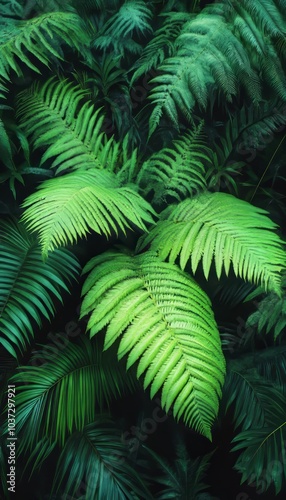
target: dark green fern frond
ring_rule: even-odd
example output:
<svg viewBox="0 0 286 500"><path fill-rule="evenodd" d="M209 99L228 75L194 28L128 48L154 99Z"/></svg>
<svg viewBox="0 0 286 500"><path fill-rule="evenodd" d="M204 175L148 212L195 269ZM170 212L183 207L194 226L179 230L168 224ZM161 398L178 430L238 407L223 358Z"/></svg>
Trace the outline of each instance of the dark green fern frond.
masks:
<svg viewBox="0 0 286 500"><path fill-rule="evenodd" d="M224 130L220 132L219 141L215 144L215 149L219 159L220 164L226 165L234 154L247 155L251 155L250 160L254 159L252 155L257 152L256 151L266 147L265 143L268 138L272 138L274 133L286 124L285 105L282 101L271 100L263 102L258 106L250 105L249 107L243 106L226 124Z"/></svg>
<svg viewBox="0 0 286 500"><path fill-rule="evenodd" d="M233 440L234 446L231 451L243 450L240 454L235 466L235 469L242 474L241 482L247 481L256 487L262 493L266 491L273 484L276 494L279 494L285 484L286 476L285 446L286 434L285 407L284 402L284 407L279 409L268 425L261 428L253 428L240 432Z"/></svg>
<svg viewBox="0 0 286 500"><path fill-rule="evenodd" d="M17 102L17 113L21 125L33 142L35 148L49 146L42 158L40 165L54 157L51 167L56 169L56 175L67 169L88 168L93 168L114 170L117 162L119 145L113 139L107 140L107 136L101 131L104 118L101 114L99 109L95 110L94 105L86 98L88 91L81 89L79 85L63 80L57 81L52 77L42 87L37 82L30 88L20 93Z"/></svg>
<svg viewBox="0 0 286 500"><path fill-rule="evenodd" d="M58 250L51 254L45 263L43 262L40 248L37 240L27 233L23 226L1 221L0 227L0 328L1 332L0 343L12 356L17 357L18 353L23 353L33 336L33 328L41 326L43 317L49 320L53 317L55 312L54 299L62 300L61 291L68 290L67 286L71 278L75 277L80 269L75 257L66 250Z"/></svg>
<svg viewBox="0 0 286 500"><path fill-rule="evenodd" d="M86 426L83 431L74 433L68 440L58 460L53 489L58 493L63 486L64 497L77 498L80 491L80 498L93 499L132 500L138 499L149 500L153 497L134 467L128 462L127 451L121 440L120 433L107 415L95 416L94 422Z"/></svg>
<svg viewBox="0 0 286 500"><path fill-rule="evenodd" d="M180 439L179 443L176 447L176 458L173 467L164 459L152 450L143 444L143 450L147 457L152 459L152 472L153 470L153 463L159 470L158 474L152 474L152 478L156 477L156 481L160 487L160 491L155 495L157 500L181 499L197 500L206 498L200 495L201 492L206 490L208 487L204 482L206 471L209 466L209 462L211 454L205 455L194 460L190 458L185 445Z"/></svg>
<svg viewBox="0 0 286 500"><path fill-rule="evenodd" d="M88 39L81 23L81 19L75 13L61 12L53 12L24 21L9 20L9 24L1 29L0 38L0 73L3 78L9 80L9 75L10 69L14 70L20 77L21 71L18 60L19 60L37 73L41 73L39 69L32 61L34 57L40 62L48 66L52 58L62 59L62 55L60 50L60 46L63 42L76 49L80 50L81 45L87 43Z"/></svg>
<svg viewBox="0 0 286 500"><path fill-rule="evenodd" d="M152 30L150 22L152 17L152 12L149 6L144 1L138 0L125 0L125 1L117 12L109 18L97 35L94 41L94 46L108 51L112 46L114 52L124 55L126 49L134 53L141 52L141 46L131 37L135 34L149 34Z"/></svg>
<svg viewBox="0 0 286 500"><path fill-rule="evenodd" d="M234 367L230 361L230 369L227 373L223 390L223 396L222 403L226 411L230 406L234 407L233 417L235 429L241 426L241 430L244 431L253 428L261 428L272 422L275 418L278 412L282 411L286 404L286 400L282 393L277 390L270 381L267 381L257 374L250 371L245 371L239 370L239 357Z"/></svg>
<svg viewBox="0 0 286 500"><path fill-rule="evenodd" d="M83 237L91 230L108 237L121 231L125 234L127 228L133 227L146 231L147 229L145 224L154 222L152 217L155 213L151 206L131 187L121 186L115 175L105 171L93 170L79 170L72 173L43 182L37 191L28 197L22 205L26 209L23 216L23 220L27 225L29 230L39 232L39 237L42 248L43 255L47 256L49 252L62 245L76 242L79 237Z"/></svg>
<svg viewBox="0 0 286 500"><path fill-rule="evenodd" d="M187 132L178 139L173 141L173 147L165 148L155 153L147 160L143 163L136 181L145 197L151 192L153 192L152 202L159 205L167 201L179 201L200 191L205 190L206 186L205 175L205 164L208 163L211 153L204 142L202 136L202 124L193 132Z"/></svg>
<svg viewBox="0 0 286 500"><path fill-rule="evenodd" d="M275 339L283 333L286 326L286 304L285 295L286 281L284 277L282 281L283 289L283 293L281 297L279 297L275 294L271 293L269 294L257 304L257 310L249 316L246 325L247 328L255 328L258 333L266 332L266 335L272 331Z"/></svg>
<svg viewBox="0 0 286 500"><path fill-rule="evenodd" d="M1 0L0 9L0 23L1 25L4 21L3 17L4 19L5 17L12 18L16 18L21 19L23 15L23 5L16 0Z"/></svg>
<svg viewBox="0 0 286 500"><path fill-rule="evenodd" d="M116 341L120 339L118 350L118 358L128 355L127 368L138 362L137 378L144 374L144 388L150 387L151 398L161 389L162 405L167 412L172 405L174 416L178 419L182 417L184 422L211 439L210 429L218 409L218 402L224 377L224 360L221 349L219 336L208 297L191 277L172 264L161 262L153 251L136 256L110 251L92 259L84 269L84 273L90 272L81 290L84 297L81 309L81 317L91 313L88 323L91 337L107 326L104 348L108 349Z"/></svg>
<svg viewBox="0 0 286 500"><path fill-rule="evenodd" d="M190 20L190 14L183 12L173 12L164 15L165 19L162 25L154 34L150 41L143 50L141 55L134 65L133 70L135 69L131 79L131 85L139 78L150 71L152 69L156 69L167 57L171 57L175 55L175 41L180 34L183 26L186 22Z"/></svg>
<svg viewBox="0 0 286 500"><path fill-rule="evenodd" d="M151 243L151 249L157 252L162 259L168 258L172 264L180 255L180 265L183 270L190 258L192 272L196 272L199 262L202 261L204 276L208 278L211 265L214 260L217 277L220 278L223 267L227 276L232 263L235 275L257 284L261 283L266 289L281 295L281 279L280 272L286 268L286 254L279 236L272 231L278 226L266 216L267 212L231 195L217 192L201 194L192 199L187 199L175 207L170 207L161 214L161 221L154 226L148 235L144 235L139 243L138 250Z"/></svg>
<svg viewBox="0 0 286 500"><path fill-rule="evenodd" d="M286 388L285 384L286 374L286 345L277 346L260 351L258 356L256 356L256 360L255 364L258 374L279 388L283 393L286 397Z"/></svg>
<svg viewBox="0 0 286 500"><path fill-rule="evenodd" d="M56 344L35 353L31 361L33 366L21 366L11 382L17 384L17 428L21 435L21 444L19 444L19 452L30 450L47 434L51 441L63 445L69 435L76 430L81 431L85 425L94 421L95 411L106 411L109 407L112 400L133 389L135 384L122 366L113 362L114 352L103 353L98 344L87 339L86 336L82 336L76 344L66 339L66 344L60 357L55 354L59 351Z"/></svg>
<svg viewBox="0 0 286 500"><path fill-rule="evenodd" d="M184 26L184 28L176 43L176 54L172 57L166 59L158 69L161 74L150 82L156 84L150 95L150 99L156 104L150 118L150 134L152 134L159 122L164 111L176 126L178 122L178 110L184 115L191 121L191 112L196 102L201 108L206 108L210 85L217 87L224 95L227 100L231 100L232 96L237 93L238 83L246 87L255 102L260 98L260 91L258 77L252 69L247 53L238 39L233 35L223 17L212 13L208 14L204 11Z"/></svg>

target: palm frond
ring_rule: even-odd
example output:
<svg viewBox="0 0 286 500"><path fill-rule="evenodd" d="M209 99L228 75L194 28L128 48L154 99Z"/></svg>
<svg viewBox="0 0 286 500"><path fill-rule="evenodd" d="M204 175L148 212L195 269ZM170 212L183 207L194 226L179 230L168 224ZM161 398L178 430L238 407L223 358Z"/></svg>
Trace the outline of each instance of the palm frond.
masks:
<svg viewBox="0 0 286 500"><path fill-rule="evenodd" d="M127 368L138 362L137 378L144 374L144 388L150 386L151 398L162 389L162 407L168 411L173 404L173 415L178 419L183 416L183 421L210 439L210 428L218 409L218 401L224 376L224 359L222 355L219 337L208 297L193 280L176 266L162 262L151 251L137 257L111 251L92 259L84 269L84 273L90 272L81 290L84 297L81 309L81 316L92 313L88 322L91 338L107 325L104 348L108 349L121 336L118 352L119 360L128 353Z"/></svg>
<svg viewBox="0 0 286 500"><path fill-rule="evenodd" d="M174 207L169 207L161 215L162 220L154 226L148 235L144 235L138 245L138 250L151 243L151 249L157 252L162 259L168 258L173 263L180 254L180 265L183 270L190 259L194 274L201 260L206 279L208 278L212 262L214 261L217 275L220 279L223 267L227 276L232 263L235 275L256 284L261 283L265 289L281 295L281 277L280 272L285 269L286 261L286 254L283 248L283 243L279 236L272 231L278 226L266 216L267 212L229 194L223 193L206 193L185 200Z"/></svg>
<svg viewBox="0 0 286 500"><path fill-rule="evenodd" d="M39 190L28 197L22 205L26 208L23 219L30 231L38 231L44 257L58 246L65 245L69 242L74 243L80 237L86 236L90 229L97 233L106 235L117 234L120 230L125 234L127 228L132 227L147 231L145 223L153 223L152 217L155 213L151 206L131 187L120 186L119 182L115 175L106 171L92 170L78 170L64 176L45 181L40 185Z"/></svg>
<svg viewBox="0 0 286 500"><path fill-rule="evenodd" d="M18 353L23 353L33 336L35 326L41 327L43 316L49 320L55 315L54 299L56 298L62 301L61 292L68 289L69 281L78 274L79 266L76 258L69 252L65 250L58 250L51 254L45 263L42 260L41 251L37 240L27 233L22 225L1 221L0 226L0 280L1 284L0 291L0 326L1 330L0 343L12 356L17 357Z"/></svg>
<svg viewBox="0 0 286 500"><path fill-rule="evenodd" d="M81 432L76 432L69 438L59 458L57 466L57 472L54 479L54 488L57 493L63 484L65 488L65 496L77 496L79 491L83 498L103 498L115 500L132 500L136 499L149 500L153 497L134 469L128 463L126 450L121 441L119 432L115 429L110 420L102 415L92 423L86 426Z"/></svg>
<svg viewBox="0 0 286 500"><path fill-rule="evenodd" d="M82 431L85 425L93 422L96 410L101 411L107 410L112 399L120 396L127 390L134 389L134 383L132 377L127 375L122 365L113 363L114 353L102 353L100 347L83 336L79 340L77 345L69 341L59 357L58 348L54 346L38 351L31 360L33 366L23 366L18 369L18 373L12 377L13 383L17 384L17 429L22 435L19 452L31 450L45 435L49 436L50 441L64 444L68 436L75 430Z"/></svg>

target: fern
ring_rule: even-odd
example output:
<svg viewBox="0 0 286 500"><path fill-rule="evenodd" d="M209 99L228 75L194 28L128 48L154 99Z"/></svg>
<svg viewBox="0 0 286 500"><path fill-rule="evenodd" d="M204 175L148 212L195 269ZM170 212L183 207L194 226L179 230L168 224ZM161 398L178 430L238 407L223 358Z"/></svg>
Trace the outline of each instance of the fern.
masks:
<svg viewBox="0 0 286 500"><path fill-rule="evenodd" d="M125 50L128 50L135 54L141 51L140 45L131 38L135 34L144 34L152 31L150 21L152 17L152 13L148 5L144 2L140 0L125 0L125 1L118 11L114 15L110 17L96 36L94 42L94 46L109 51L111 46L114 52L124 56Z"/></svg>
<svg viewBox="0 0 286 500"><path fill-rule="evenodd" d="M17 384L17 428L22 436L19 446L19 453L30 450L47 434L52 442L64 445L69 435L76 430L82 431L86 424L93 422L95 410L103 412L109 407L113 399L134 388L134 383L121 365L112 363L114 353L101 353L100 345L90 341L84 336L79 338L77 345L70 342L66 345L62 356L54 357L58 350L56 346L51 346L35 353L31 361L34 366L21 366L12 381Z"/></svg>
<svg viewBox="0 0 286 500"><path fill-rule="evenodd" d="M176 436L178 442L176 446L176 458L173 466L170 466L169 463L152 450L143 445L143 450L148 457L150 456L152 460L152 464L157 465L159 472L157 481L160 486L160 490L155 498L158 500L163 500L184 498L190 500L203 500L204 496L200 497L200 492L205 491L208 487L204 482L211 454L205 455L194 460L191 459L187 451L186 445ZM151 475L154 477L153 467L151 465L153 474ZM207 497L211 500L212 497Z"/></svg>
<svg viewBox="0 0 286 500"><path fill-rule="evenodd" d="M175 13L164 14L164 21L162 25L154 34L153 37L143 50L141 55L134 65L132 69L134 72L131 79L131 85L142 76L150 71L150 70L158 68L160 64L162 64L166 57L171 57L175 55L175 41L180 34L183 26L186 22L190 20L190 14L183 12Z"/></svg>
<svg viewBox="0 0 286 500"><path fill-rule="evenodd" d="M242 431L255 428L262 428L271 422L276 417L277 413L281 412L286 403L285 397L275 388L271 382L264 379L257 374L250 371L243 371L239 365L239 357L237 362L230 362L230 369L226 376L223 392L222 404L226 406L226 412L230 406L234 407L233 417L236 430L240 425Z"/></svg>
<svg viewBox="0 0 286 500"><path fill-rule="evenodd" d="M143 500L149 500L152 496L135 469L128 464L126 450L120 439L120 435L109 418L101 414L94 422L86 426L82 432L77 432L69 439L58 460L57 471L54 480L54 490L58 494L62 484L66 481L64 496L78 497L79 490L84 495L79 498L104 498L118 500L133 500L139 498Z"/></svg>
<svg viewBox="0 0 286 500"><path fill-rule="evenodd" d="M117 234L119 230L126 234L126 228L135 227L145 231L147 229L145 223L153 223L152 217L155 213L151 206L135 191L130 187L121 187L115 175L108 172L95 170L78 170L78 171L53 179L43 182L37 191L28 197L22 205L26 209L22 218L29 230L39 232L43 255L47 256L49 252L62 245L66 245L68 242L73 243L80 237L86 236L90 229L97 233L106 235Z"/></svg>
<svg viewBox="0 0 286 500"><path fill-rule="evenodd" d="M43 264L40 248L36 239L30 236L22 226L2 221L0 225L0 273L1 277L0 300L0 325L1 331L0 344L13 356L17 358L18 352L22 354L33 337L34 325L41 326L43 317L49 320L53 317L55 312L54 299L62 301L61 292L68 289L66 284L78 273L79 267L75 257L65 250L58 250L51 255L47 261Z"/></svg>
<svg viewBox="0 0 286 500"><path fill-rule="evenodd" d="M238 88L244 88L252 100L257 103L261 98L261 90L258 74L262 69L263 78L279 97L285 101L286 95L286 80L278 51L275 45L275 38L279 37L283 39L285 30L283 18L273 0L263 0L259 16L260 2L254 1L240 3L227 1L211 5L205 8L188 23L184 24L175 44L175 52L171 57L167 57L158 67L159 74L150 82L156 86L151 90L150 98L155 106L150 118L150 136L159 124L163 113L178 127L179 111L190 121L193 119L191 113L196 103L205 110L211 90L221 93L226 101L231 101L238 92Z"/></svg>
<svg viewBox="0 0 286 500"><path fill-rule="evenodd" d="M242 478L241 482L247 481L257 488L258 492L264 492L273 484L275 488L276 496L282 489L282 485L286 478L285 451L286 428L285 415L285 404L268 425L261 428L253 428L241 432L232 440L235 444L232 451L242 450L234 468L242 474Z"/></svg>
<svg viewBox="0 0 286 500"><path fill-rule="evenodd" d="M56 175L68 169L96 167L100 169L104 168L115 169L119 146L111 138L108 142L106 136L101 130L104 118L100 114L100 110L94 110L94 106L88 101L82 102L88 92L74 85L63 80L57 81L50 79L41 87L37 82L29 89L22 92L18 97L17 108L21 125L29 137L32 135L32 140L35 148L49 146L42 158L40 165L56 156L50 167L56 168Z"/></svg>
<svg viewBox="0 0 286 500"><path fill-rule="evenodd" d="M170 207L161 214L161 220L151 231L149 235L144 235L138 245L139 250L151 243L151 249L158 252L160 257L165 260L168 256L170 262L174 262L180 253L180 265L183 270L190 258L193 273L195 273L200 261L202 261L204 276L208 278L212 262L214 260L217 277L220 278L223 266L227 276L232 263L235 275L254 283L260 283L268 290L272 290L281 296L280 273L285 267L285 252L282 246L282 240L272 230L278 226L266 216L266 211L225 193L203 193L191 200L187 199L175 207Z"/></svg>
<svg viewBox="0 0 286 500"><path fill-rule="evenodd" d="M222 355L218 333L208 298L193 280L173 265L161 262L154 253L149 252L135 257L110 251L92 259L84 269L84 273L90 272L83 286L82 293L85 297L81 309L81 316L91 313L88 323L91 337L108 324L105 339L105 350L121 337L118 352L119 360L128 353L127 368L138 361L137 376L144 375L144 388L150 387L151 398L162 389L162 405L167 411L172 405L175 418L183 417L185 423L210 438L210 428L218 409L218 400L224 375L224 359Z"/></svg>
<svg viewBox="0 0 286 500"><path fill-rule="evenodd" d="M34 57L41 63L47 66L50 64L51 58L62 59L60 51L60 44L64 42L70 46L80 50L81 45L89 41L82 27L80 18L75 13L53 12L24 21L16 21L9 20L8 27L1 30L0 39L0 73L3 78L9 80L9 73L10 69L14 70L19 77L22 73L18 59L23 63L36 72L40 73L39 68L32 61ZM55 43L56 38L60 40Z"/></svg>
<svg viewBox="0 0 286 500"><path fill-rule="evenodd" d="M283 291L283 295L280 297L272 293L266 296L258 305L258 310L251 314L247 320L246 327L251 328L255 328L260 334L265 330L266 334L269 334L269 332L273 331L275 341L279 335L283 332L286 326L286 314L285 291L285 277L282 283L284 286Z"/></svg>
<svg viewBox="0 0 286 500"><path fill-rule="evenodd" d="M173 148L165 148L155 153L147 160L143 164L137 178L137 182L146 198L151 191L154 191L152 202L159 205L167 199L179 201L206 188L205 177L205 168L204 163L209 161L210 152L202 140L201 136L202 124L193 133L187 132L177 140L173 141Z"/></svg>

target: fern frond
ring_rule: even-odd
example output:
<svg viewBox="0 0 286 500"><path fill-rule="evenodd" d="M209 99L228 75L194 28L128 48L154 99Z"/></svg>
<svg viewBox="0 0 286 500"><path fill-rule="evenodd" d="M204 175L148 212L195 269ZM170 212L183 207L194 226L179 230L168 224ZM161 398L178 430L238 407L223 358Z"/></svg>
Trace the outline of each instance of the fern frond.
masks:
<svg viewBox="0 0 286 500"><path fill-rule="evenodd" d="M261 428L272 422L272 419L276 417L277 413L286 405L286 400L282 393L277 390L270 381L264 379L255 373L240 370L233 367L230 361L230 369L227 373L223 390L223 396L222 400L227 412L230 406L234 407L233 417L235 429L241 426L241 430L244 431L253 428ZM239 364L239 360L235 364Z"/></svg>
<svg viewBox="0 0 286 500"><path fill-rule="evenodd" d="M113 46L113 52L122 54L123 56L126 49L134 53L141 52L141 46L131 38L135 34L145 34L152 31L150 22L152 17L152 12L149 6L144 1L138 0L126 0L115 14L109 18L97 35L93 43L95 47L99 47L104 50L108 50L110 46Z"/></svg>
<svg viewBox="0 0 286 500"><path fill-rule="evenodd" d="M36 72L40 73L39 68L32 61L34 57L40 62L48 67L52 57L62 60L62 56L57 45L60 46L63 42L76 49L80 50L81 45L87 43L88 39L82 26L80 17L74 13L62 12L53 12L24 21L10 21L7 27L1 30L0 39L0 73L3 78L9 80L9 73L10 69L14 70L17 75L21 75L21 69L17 60L18 58L23 63ZM55 43L55 41L58 37L59 41Z"/></svg>
<svg viewBox="0 0 286 500"><path fill-rule="evenodd" d="M161 389L163 406L167 412L172 405L174 416L178 419L183 416L184 422L211 439L210 429L218 409L218 403L224 376L224 360L221 350L220 341L209 299L192 278L187 275L176 266L160 261L153 252L147 252L143 255L133 256L111 251L92 259L82 271L89 274L83 286L82 293L84 297L81 309L81 317L91 313L88 323L91 337L107 325L104 348L108 349L121 336L118 352L119 360L128 353L127 368L138 362L137 378L144 374L144 389L150 386L151 398Z"/></svg>
<svg viewBox="0 0 286 500"><path fill-rule="evenodd" d="M223 267L227 276L232 263L235 275L254 283L261 284L266 289L281 295L281 279L280 272L286 268L286 254L279 236L272 231L278 226L266 216L267 212L229 194L217 192L201 194L192 199L187 199L175 207L170 207L163 212L161 216L162 220L154 226L148 235L143 236L138 246L138 250L151 243L151 249L158 252L159 256L163 259L169 258L169 262L174 262L180 254L180 265L183 270L190 258L193 273L196 272L199 262L202 261L204 274L207 280L213 260L217 275L220 279Z"/></svg>
<svg viewBox="0 0 286 500"><path fill-rule="evenodd" d="M152 465L152 478L156 477L156 481L160 486L160 491L156 496L156 500L163 500L184 498L190 500L203 500L205 496L201 497L199 493L206 490L208 487L204 482L206 471L209 466L209 461L212 453L199 457L194 460L190 458L185 445L180 438L179 444L176 447L176 458L173 466L170 466L168 462L152 450L144 445L142 446L144 451L148 458L151 457L152 463L159 468L159 474L155 476Z"/></svg>
<svg viewBox="0 0 286 500"><path fill-rule="evenodd" d="M248 319L246 325L247 328L255 328L260 334L264 329L267 335L272 331L273 331L275 341L279 335L283 332L286 326L286 311L285 288L286 282L285 277L282 281L282 286L284 283L283 293L281 297L279 297L275 294L271 293L259 302L257 306L257 311L251 314Z"/></svg>
<svg viewBox="0 0 286 500"><path fill-rule="evenodd" d="M93 105L87 100L83 100L87 93L78 86L64 80L58 81L53 78L47 81L42 87L37 83L30 88L20 93L17 102L17 112L21 125L33 142L35 148L49 146L42 158L40 165L54 157L51 167L56 169L56 175L67 169L87 168L95 167L100 169L104 168L114 170L116 163L119 147L112 138L108 141L106 136L101 130L104 117L100 114L100 110L95 110Z"/></svg>
<svg viewBox="0 0 286 500"><path fill-rule="evenodd" d="M68 440L59 458L57 465L57 470L54 480L53 489L58 493L61 487L64 486L64 497L78 498L78 491L83 492L83 498L93 499L132 500L136 499L149 500L153 497L134 467L129 464L126 450L121 440L120 434L108 416L101 415L94 419L93 423L86 425L82 432L76 432Z"/></svg>
<svg viewBox="0 0 286 500"><path fill-rule="evenodd" d="M39 187L38 191L29 196L22 205L26 209L22 218L31 232L38 231L43 254L47 256L49 252L62 245L76 242L79 237L86 236L90 229L97 233L106 235L117 234L119 230L125 234L126 228L135 227L145 231L147 230L145 223L150 223L154 222L152 217L155 213L151 206L135 191L130 187L121 187L115 175L105 171L93 170L78 170L72 173L43 182Z"/></svg>
<svg viewBox="0 0 286 500"><path fill-rule="evenodd" d="M66 250L58 250L51 254L45 263L43 262L39 245L36 239L30 236L22 225L11 224L2 221L0 225L0 325L1 332L0 343L11 355L17 358L18 352L23 353L32 339L35 326L41 327L43 317L49 320L53 317L55 312L54 299L63 300L59 291L68 290L67 285L70 279L75 277L80 269L75 257Z"/></svg>
<svg viewBox="0 0 286 500"><path fill-rule="evenodd" d="M205 165L209 160L211 152L203 141L202 136L202 124L193 132L187 132L178 139L173 141L173 148L164 148L152 155L149 159L144 162L141 168L136 183L140 186L145 198L151 191L155 191L152 198L154 204L160 204L165 201L167 197L173 201L179 201L200 191L206 189L205 172Z"/></svg>
<svg viewBox="0 0 286 500"><path fill-rule="evenodd" d="M23 14L23 5L16 0L1 0L0 9L0 16L4 16L0 18L0 22L1 24L4 20L3 18L7 17L11 17L22 18Z"/></svg>
<svg viewBox="0 0 286 500"><path fill-rule="evenodd" d="M85 336L81 336L76 344L65 338L66 344L61 356L56 356L58 349L56 344L40 350L33 355L32 362L33 366L21 366L12 380L18 386L17 399L18 414L17 419L17 427L22 436L19 452L30 450L47 434L51 441L63 445L70 434L76 430L81 431L86 424L93 422L95 411L103 411L109 408L112 399L121 396L129 390L134 388L134 384L122 365L113 363L114 353L102 353L99 345L89 340Z"/></svg>
<svg viewBox="0 0 286 500"><path fill-rule="evenodd" d="M260 98L260 90L257 76L251 67L247 53L237 38L233 35L223 17L212 13L208 14L203 12L184 26L183 30L176 43L176 54L172 57L165 59L158 69L161 74L150 81L156 85L150 94L150 99L156 104L150 118L150 135L152 134L159 122L164 111L176 126L178 122L178 110L184 115L191 121L191 110L197 102L202 108L206 108L209 92L209 85L216 85L229 101L237 93L238 83L247 84L247 89L255 101Z"/></svg>
<svg viewBox="0 0 286 500"><path fill-rule="evenodd" d="M281 490L286 479L285 446L286 432L285 409L285 404L266 427L258 428L253 428L240 432L233 440L234 446L231 451L243 450L240 455L234 468L242 474L241 482L247 481L256 487L261 493L266 491L273 484L277 496Z"/></svg>
<svg viewBox="0 0 286 500"><path fill-rule="evenodd" d="M180 34L183 26L186 22L190 20L190 14L183 12L173 12L164 15L165 19L162 25L153 35L153 37L143 50L141 55L131 70L135 70L131 79L131 85L142 76L147 73L152 69L156 69L167 57L171 57L175 55L175 41Z"/></svg>

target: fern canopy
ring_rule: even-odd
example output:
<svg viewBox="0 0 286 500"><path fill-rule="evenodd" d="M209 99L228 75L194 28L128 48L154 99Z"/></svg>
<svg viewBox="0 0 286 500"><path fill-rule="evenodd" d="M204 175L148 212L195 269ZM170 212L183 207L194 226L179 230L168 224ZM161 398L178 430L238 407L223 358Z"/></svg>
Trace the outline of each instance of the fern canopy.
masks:
<svg viewBox="0 0 286 500"><path fill-rule="evenodd" d="M81 316L91 314L88 323L91 337L107 325L104 348L108 349L119 337L118 359L128 354L127 369L138 361L137 378L144 374L144 388L150 386L151 398L161 389L162 393L162 406L168 411L173 404L173 412L176 419L182 417L185 422L207 437L211 437L210 428L218 410L218 403L224 378L225 364L221 349L219 336L209 299L192 278L187 275L176 266L159 260L154 252L147 252L143 255L134 256L111 251L92 259L84 269L84 273L90 272L81 290L84 297L81 310Z"/></svg>
<svg viewBox="0 0 286 500"><path fill-rule="evenodd" d="M89 170L79 170L70 174L43 182L40 186L39 190L28 197L22 205L26 209L23 218L29 230L38 231L44 256L59 246L77 241L77 237L83 237L91 230L104 235L118 234L119 229L125 234L126 228L135 227L146 231L145 222L153 222L152 217L155 213L151 206L135 191L130 187L121 186L115 175L105 171Z"/></svg>
<svg viewBox="0 0 286 500"><path fill-rule="evenodd" d="M267 212L229 194L223 193L211 193L205 192L192 199L186 199L175 207L169 207L161 215L161 220L151 231L148 235L144 235L138 247L140 249L151 243L151 249L158 252L159 256L163 259L169 258L169 262L174 262L179 255L180 268L184 269L189 259L191 263L192 271L196 272L199 262L202 261L204 276L208 278L212 262L214 261L217 275L220 279L223 267L227 275L232 264L235 275L254 283L263 285L265 289L281 294L281 279L280 272L285 269L286 261L286 256L282 240L272 231L278 226L266 216Z"/></svg>
<svg viewBox="0 0 286 500"><path fill-rule="evenodd" d="M61 292L68 289L69 281L78 274L79 266L75 257L68 251L60 249L51 254L45 263L42 260L40 247L36 239L27 233L22 225L1 221L0 226L0 325L1 332L0 343L13 356L17 358L18 352L23 353L33 336L35 325L41 326L43 317L49 320L55 315L54 299L62 301Z"/></svg>

